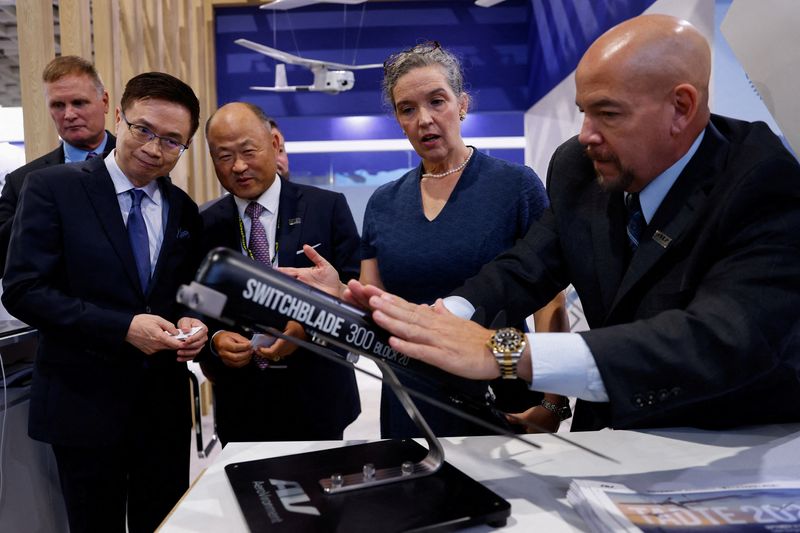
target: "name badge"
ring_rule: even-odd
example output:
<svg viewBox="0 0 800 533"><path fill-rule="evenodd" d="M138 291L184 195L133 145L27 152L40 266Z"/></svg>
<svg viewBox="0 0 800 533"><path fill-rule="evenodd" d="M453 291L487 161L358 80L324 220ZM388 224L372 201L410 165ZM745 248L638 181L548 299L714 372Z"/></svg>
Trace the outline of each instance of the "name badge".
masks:
<svg viewBox="0 0 800 533"><path fill-rule="evenodd" d="M661 231L657 230L653 235L653 240L661 246L666 249L673 239Z"/></svg>

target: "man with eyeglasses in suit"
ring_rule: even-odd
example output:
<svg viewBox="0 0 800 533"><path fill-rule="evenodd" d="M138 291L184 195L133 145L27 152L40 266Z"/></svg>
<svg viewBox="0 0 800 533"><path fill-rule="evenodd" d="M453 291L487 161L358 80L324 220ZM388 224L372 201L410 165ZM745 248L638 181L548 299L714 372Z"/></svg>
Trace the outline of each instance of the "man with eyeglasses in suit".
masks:
<svg viewBox="0 0 800 533"><path fill-rule="evenodd" d="M139 532L153 532L188 487L190 430L189 377L185 362L194 358L207 340L207 328L199 320L183 316L175 298L178 287L192 278L200 258L201 221L195 203L167 177L190 142L199 122L199 103L191 87L166 73L150 72L129 80L116 113L117 148L106 157L37 171L28 176L12 232L2 301L15 316L40 330L40 338L31 391L29 433L32 438L52 444L72 532L126 532ZM182 340L180 333L194 333Z"/></svg>

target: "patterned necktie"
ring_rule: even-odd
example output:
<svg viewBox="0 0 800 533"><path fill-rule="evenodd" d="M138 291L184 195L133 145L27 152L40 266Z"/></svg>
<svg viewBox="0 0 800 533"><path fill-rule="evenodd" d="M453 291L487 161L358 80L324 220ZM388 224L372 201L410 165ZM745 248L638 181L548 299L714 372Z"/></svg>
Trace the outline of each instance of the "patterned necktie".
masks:
<svg viewBox="0 0 800 533"><path fill-rule="evenodd" d="M92 151L86 154L85 160L89 160L99 156L98 155L96 152Z"/></svg>
<svg viewBox="0 0 800 533"><path fill-rule="evenodd" d="M259 218L266 208L255 202L250 202L246 208L245 213L251 220L250 236L248 246L255 260L265 264L271 266L269 250L269 241L264 227Z"/></svg>
<svg viewBox="0 0 800 533"><path fill-rule="evenodd" d="M264 226L262 224L259 217L264 212L265 208L256 202L250 202L245 210L245 214L251 219L250 236L248 247L254 259L266 265L272 266L269 254L269 243ZM256 349L253 358L254 362L260 370L265 370L271 366L270 360L260 355Z"/></svg>
<svg viewBox="0 0 800 533"><path fill-rule="evenodd" d="M627 223L627 233L631 250L633 253L638 249L640 237L643 230L646 225L639 199L639 193L630 193L625 200L628 220Z"/></svg>
<svg viewBox="0 0 800 533"><path fill-rule="evenodd" d="M147 230L141 209L141 203L146 193L142 190L132 188L129 192L132 200L132 205L128 215L127 228L128 236L134 256L142 290L146 293L149 285L151 269L149 246L149 242Z"/></svg>

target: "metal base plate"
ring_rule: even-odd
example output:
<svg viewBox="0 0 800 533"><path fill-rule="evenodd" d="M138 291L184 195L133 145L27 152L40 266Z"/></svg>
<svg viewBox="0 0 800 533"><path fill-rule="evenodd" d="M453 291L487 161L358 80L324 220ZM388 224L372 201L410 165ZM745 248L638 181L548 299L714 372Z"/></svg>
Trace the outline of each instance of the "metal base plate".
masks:
<svg viewBox="0 0 800 533"><path fill-rule="evenodd" d="M250 530L254 532L350 532L451 531L481 524L502 527L510 515L510 504L488 489L446 462L438 472L429 476L386 485L335 494L325 494L318 481L335 473L361 472L364 463L372 463L377 468L396 466L405 461L420 461L428 451L412 440L391 440L261 460L230 464L225 469Z"/></svg>

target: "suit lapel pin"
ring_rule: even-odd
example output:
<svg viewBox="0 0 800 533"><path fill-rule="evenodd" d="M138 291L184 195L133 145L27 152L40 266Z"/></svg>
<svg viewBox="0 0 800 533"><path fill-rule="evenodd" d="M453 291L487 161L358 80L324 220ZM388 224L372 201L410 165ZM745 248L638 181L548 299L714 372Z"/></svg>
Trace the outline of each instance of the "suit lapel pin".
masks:
<svg viewBox="0 0 800 533"><path fill-rule="evenodd" d="M177 234L176 237L178 239L184 239L189 237L190 235L188 230L184 229L179 229Z"/></svg>
<svg viewBox="0 0 800 533"><path fill-rule="evenodd" d="M298 218L290 218L288 221L289 226L291 226L301 224L302 220L301 217L296 217Z"/></svg>
<svg viewBox="0 0 800 533"><path fill-rule="evenodd" d="M652 236L653 240L661 246L666 249L673 239L661 231L657 230Z"/></svg>

